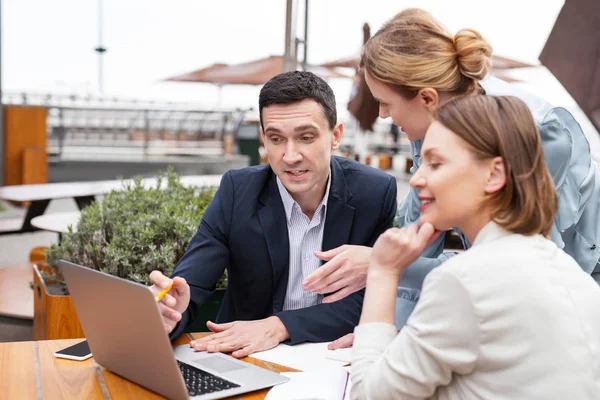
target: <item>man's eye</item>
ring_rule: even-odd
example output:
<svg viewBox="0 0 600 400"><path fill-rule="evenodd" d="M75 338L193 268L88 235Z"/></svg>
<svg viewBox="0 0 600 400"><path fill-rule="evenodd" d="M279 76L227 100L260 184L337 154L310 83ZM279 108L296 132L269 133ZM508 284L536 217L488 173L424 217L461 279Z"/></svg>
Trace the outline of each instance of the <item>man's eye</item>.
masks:
<svg viewBox="0 0 600 400"><path fill-rule="evenodd" d="M440 165L441 167L441 163L429 163L429 167L433 170L437 169L437 167L438 169Z"/></svg>
<svg viewBox="0 0 600 400"><path fill-rule="evenodd" d="M275 143L279 143L283 140L281 138L277 137L272 137L270 138L271 142Z"/></svg>
<svg viewBox="0 0 600 400"><path fill-rule="evenodd" d="M303 136L302 138L301 136L301 141L303 141L308 142L313 140L313 137L311 136Z"/></svg>

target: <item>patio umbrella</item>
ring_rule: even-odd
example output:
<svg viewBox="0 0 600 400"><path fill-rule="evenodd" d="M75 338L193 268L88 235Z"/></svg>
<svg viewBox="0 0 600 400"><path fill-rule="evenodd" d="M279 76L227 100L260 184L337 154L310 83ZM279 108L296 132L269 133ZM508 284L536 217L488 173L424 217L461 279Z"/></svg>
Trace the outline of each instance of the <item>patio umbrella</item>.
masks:
<svg viewBox="0 0 600 400"><path fill-rule="evenodd" d="M505 57L500 56L496 55L492 55L492 70L502 70L520 68L536 67L537 65L530 64Z"/></svg>
<svg viewBox="0 0 600 400"><path fill-rule="evenodd" d="M505 57L493 55L492 58L492 70L502 70L518 68L535 67L536 65L526 63ZM319 65L319 66L329 68L358 68L360 61L360 56L352 56L350 57L346 57L330 61Z"/></svg>
<svg viewBox="0 0 600 400"><path fill-rule="evenodd" d="M284 71L284 60L283 56L272 56L260 59L244 63L232 65L224 64L214 64L211 66L184 74L171 77L165 80L169 81L198 82L213 83L218 85L231 84L262 85L275 76ZM349 76L325 67L319 66L308 65L306 69L325 79L336 78L350 78ZM299 62L298 66L299 70L301 66Z"/></svg>
<svg viewBox="0 0 600 400"><path fill-rule="evenodd" d="M360 56L350 56L352 57L347 57L334 60L326 63L320 64L320 66L328 68L352 68L357 69L359 66Z"/></svg>
<svg viewBox="0 0 600 400"><path fill-rule="evenodd" d="M566 0L544 47L540 56L540 60L557 79L570 94L598 131L600 132L600 0Z"/></svg>

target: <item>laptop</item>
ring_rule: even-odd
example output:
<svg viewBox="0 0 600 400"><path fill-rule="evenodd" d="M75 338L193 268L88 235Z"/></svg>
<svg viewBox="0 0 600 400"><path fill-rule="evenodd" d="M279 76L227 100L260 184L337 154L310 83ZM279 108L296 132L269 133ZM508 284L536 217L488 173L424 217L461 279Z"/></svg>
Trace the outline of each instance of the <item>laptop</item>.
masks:
<svg viewBox="0 0 600 400"><path fill-rule="evenodd" d="M69 289L72 300L96 362L116 374L170 399L218 399L261 389L287 382L289 378L220 353L195 352L189 345L172 347L164 327L158 305L151 290L146 286L61 260L59 265Z"/></svg>

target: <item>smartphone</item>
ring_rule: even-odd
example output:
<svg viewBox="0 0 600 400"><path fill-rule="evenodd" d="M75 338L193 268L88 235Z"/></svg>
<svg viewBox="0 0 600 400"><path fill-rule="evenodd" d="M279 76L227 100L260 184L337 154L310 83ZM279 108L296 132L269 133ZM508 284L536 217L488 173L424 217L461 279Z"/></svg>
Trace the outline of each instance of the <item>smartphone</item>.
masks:
<svg viewBox="0 0 600 400"><path fill-rule="evenodd" d="M58 351L54 353L54 356L58 358L62 358L80 361L85 360L93 356L88 344L87 339L81 342Z"/></svg>

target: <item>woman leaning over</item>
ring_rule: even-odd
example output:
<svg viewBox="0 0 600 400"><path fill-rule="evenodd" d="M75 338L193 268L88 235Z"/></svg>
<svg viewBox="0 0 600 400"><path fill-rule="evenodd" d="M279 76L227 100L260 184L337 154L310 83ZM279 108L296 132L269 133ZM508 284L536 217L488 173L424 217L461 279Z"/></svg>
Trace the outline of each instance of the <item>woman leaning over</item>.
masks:
<svg viewBox="0 0 600 400"><path fill-rule="evenodd" d="M421 148L422 164L410 181L421 202L420 226L388 229L375 243L368 272L366 291L360 325L356 328L352 361L353 399L567 399L600 399L600 287L575 261L548 238L557 212L557 196L542 150L540 138L528 107L518 98L475 96L449 101L437 110ZM469 250L448 260L426 276L419 302L399 334L394 323L397 282L407 268L439 233L452 227L458 227L472 245Z"/></svg>
<svg viewBox="0 0 600 400"><path fill-rule="evenodd" d="M476 30L464 29L453 35L428 13L418 9L407 9L390 20L371 38L364 48L361 62L366 74L366 81L373 95L380 103L380 118L391 118L394 124L401 127L410 140L414 173L421 164L421 147L434 113L438 107L454 97L483 95L490 96L508 95L517 97L525 102L538 128L548 166L558 193L558 210L550 231L551 239L575 259L582 269L600 282L600 177L592 157L587 140L579 125L570 113L561 108L554 108L541 99L514 86L492 77L487 77L491 63L492 47ZM323 301L335 301L364 287L371 249L359 246L345 246L317 255L328 262L305 280L305 290L329 294ZM442 234L405 273L398 291L397 326L401 327L416 304L424 278L433 269L449 258L454 253L444 253L444 235ZM416 190L412 189L399 205L398 226L407 226L418 222L421 215L419 209L422 205ZM461 235L466 248L470 245L468 238Z"/></svg>

